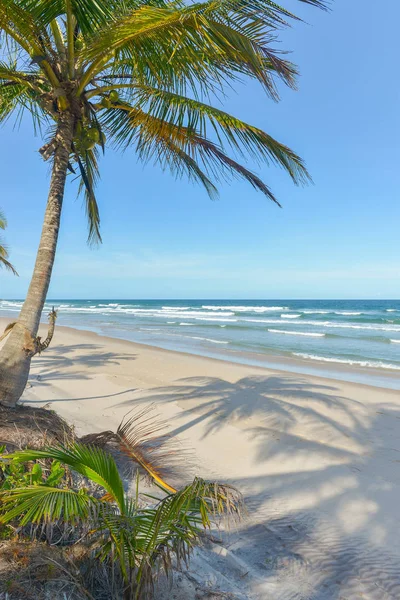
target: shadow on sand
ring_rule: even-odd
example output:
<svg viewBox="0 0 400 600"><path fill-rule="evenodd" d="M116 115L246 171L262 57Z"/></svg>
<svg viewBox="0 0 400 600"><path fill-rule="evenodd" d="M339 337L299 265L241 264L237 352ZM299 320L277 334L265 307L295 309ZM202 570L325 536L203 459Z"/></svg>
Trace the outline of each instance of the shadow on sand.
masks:
<svg viewBox="0 0 400 600"><path fill-rule="evenodd" d="M399 526L396 507L400 506L400 407L393 402L370 405L340 395L335 385L316 384L300 377L292 376L249 376L234 383L218 378L199 377L182 379L172 386L152 389L144 396L115 404L128 410L139 403L178 403L182 410L171 427L171 436L186 433L189 437L191 428L201 425L205 444L228 424L238 429L237 444L243 439L251 440L252 462L266 474L238 478L230 481L244 492L250 515L248 524L226 539L230 554L249 566L248 574L238 568L238 583L245 580L258 598L265 598L275 584L274 600L338 600L358 598L385 600L400 598L400 575L398 534Z"/></svg>
<svg viewBox="0 0 400 600"><path fill-rule="evenodd" d="M51 347L51 351L34 358L29 383L32 387L39 381L41 386L53 386L57 381L69 379L76 380L89 380L93 375L92 370L107 365L119 365L125 361L131 361L136 359L137 355L133 353L126 353L104 352L104 345L90 344L78 344L73 346L60 344ZM52 399L51 402L68 402L117 397L135 391L135 387L115 393L88 397L58 398ZM43 404L42 400L29 400L29 404L38 403Z"/></svg>
<svg viewBox="0 0 400 600"><path fill-rule="evenodd" d="M181 409L171 427L171 436L186 434L190 439L190 432L200 426L205 445L212 442L216 453L227 424L237 432L237 452L242 442L248 454L249 469L230 481L244 492L250 515L248 521L236 532L226 537L227 557L212 558L211 565L237 579L238 588L249 590L249 598L270 598L272 589L274 600L350 600L362 598L366 600L394 600L400 598L400 566L397 558L400 554L398 508L400 504L400 407L392 394L387 402L363 403L341 395L334 384L316 383L296 375L262 376L256 375L243 378L233 383L220 378L196 377L177 380L174 385L141 391L130 388L116 393L91 398L110 398L130 394L130 400L118 399L109 407L124 413L141 404L177 403ZM61 345L52 348L51 355L38 357L35 362L41 373L40 385L51 385L61 378L88 379L91 369L135 359L136 355L107 352L95 344L82 344L73 348ZM90 400L86 398L56 399L52 401ZM233 567L230 557L238 561L239 567Z"/></svg>

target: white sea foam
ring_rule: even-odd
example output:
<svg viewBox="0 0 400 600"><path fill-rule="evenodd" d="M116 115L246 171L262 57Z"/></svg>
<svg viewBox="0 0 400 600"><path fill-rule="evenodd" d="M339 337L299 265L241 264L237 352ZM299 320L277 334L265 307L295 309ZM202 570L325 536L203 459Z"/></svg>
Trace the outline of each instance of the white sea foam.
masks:
<svg viewBox="0 0 400 600"><path fill-rule="evenodd" d="M201 340L219 344L226 344L230 343L228 341L216 340L211 338L207 338L198 336L193 336L189 339Z"/></svg>
<svg viewBox="0 0 400 600"><path fill-rule="evenodd" d="M5 301L3 301L0 303L6 307L10 307L8 306L15 307L21 307L23 303L21 302Z"/></svg>
<svg viewBox="0 0 400 600"><path fill-rule="evenodd" d="M301 317L301 315L299 314L280 314L281 318L291 319L295 319Z"/></svg>
<svg viewBox="0 0 400 600"><path fill-rule="evenodd" d="M397 312L397 309L386 309L386 312Z"/></svg>
<svg viewBox="0 0 400 600"><path fill-rule="evenodd" d="M332 328L347 329L364 330L383 331L400 332L400 326L390 325L386 326L374 325L357 325L327 321L302 321L296 322L296 326L312 325L312 326ZM282 321L277 319L251 319L247 318L243 321L250 322L260 323L277 324L282 324Z"/></svg>
<svg viewBox="0 0 400 600"><path fill-rule="evenodd" d="M219 318L207 317L209 318L201 317L197 317L193 320L197 321L201 321L220 322L237 322L238 320L239 319L225 318Z"/></svg>
<svg viewBox="0 0 400 600"><path fill-rule="evenodd" d="M190 307L182 307L176 306L178 307L172 307L164 306L163 305L162 310L173 311L179 311L183 310L184 311L189 310L192 308Z"/></svg>
<svg viewBox="0 0 400 600"><path fill-rule="evenodd" d="M208 305L203 305L202 308L209 310L231 310L235 312L259 312L261 313L271 311L276 311L285 310L289 307L277 306L268 307L264 306L236 306L224 305L220 306Z"/></svg>
<svg viewBox="0 0 400 600"><path fill-rule="evenodd" d="M337 315L350 316L358 316L362 314L361 312L357 312L341 311L336 311L333 313Z"/></svg>
<svg viewBox="0 0 400 600"><path fill-rule="evenodd" d="M324 337L325 335L324 333L306 332L289 331L285 330L272 329L268 329L269 332L274 333L303 336L316 337Z"/></svg>
<svg viewBox="0 0 400 600"><path fill-rule="evenodd" d="M379 361L371 361L367 360L365 361L350 359L344 359L327 357L323 357L315 355L303 353L294 353L294 355L307 359L316 360L323 362L337 363L342 364L365 367L376 368L388 369L395 370L400 370L400 365L390 364L392 363L386 363Z"/></svg>
<svg viewBox="0 0 400 600"><path fill-rule="evenodd" d="M130 314L136 314L140 316L167 317L165 318L186 317L190 318L201 317L207 317L214 316L218 317L222 316L229 317L235 314L231 312L222 313L218 312L194 311L174 310L170 311L154 309L127 309L122 312Z"/></svg>
<svg viewBox="0 0 400 600"><path fill-rule="evenodd" d="M302 312L305 314L328 314L332 311L326 310L303 310Z"/></svg>
<svg viewBox="0 0 400 600"><path fill-rule="evenodd" d="M168 321L167 324L176 324L176 321Z"/></svg>
<svg viewBox="0 0 400 600"><path fill-rule="evenodd" d="M190 323L182 322L179 324L182 326L191 326L194 324Z"/></svg>
<svg viewBox="0 0 400 600"><path fill-rule="evenodd" d="M400 343L400 339L391 339L390 342L395 343Z"/></svg>

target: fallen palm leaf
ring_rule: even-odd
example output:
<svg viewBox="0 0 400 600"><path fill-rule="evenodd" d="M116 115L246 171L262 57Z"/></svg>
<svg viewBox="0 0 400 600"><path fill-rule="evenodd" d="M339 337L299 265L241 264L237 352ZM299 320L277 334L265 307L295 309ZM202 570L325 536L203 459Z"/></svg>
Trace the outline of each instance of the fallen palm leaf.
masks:
<svg viewBox="0 0 400 600"><path fill-rule="evenodd" d="M187 459L187 452L174 440L165 431L167 423L159 418L153 404L144 409L128 414L122 421L116 432L110 430L87 435L81 438L81 442L88 445L103 447L110 444L117 445L118 449L133 462L140 466L151 479L165 490L173 494L177 490L165 480L170 475L177 458L179 463L183 456Z"/></svg>

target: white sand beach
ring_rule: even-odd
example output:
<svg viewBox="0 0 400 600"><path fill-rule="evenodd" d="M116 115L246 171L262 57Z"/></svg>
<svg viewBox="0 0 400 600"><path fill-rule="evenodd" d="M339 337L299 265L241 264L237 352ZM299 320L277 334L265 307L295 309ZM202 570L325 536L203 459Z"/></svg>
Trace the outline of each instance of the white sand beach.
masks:
<svg viewBox="0 0 400 600"><path fill-rule="evenodd" d="M297 600L303 599L388 600L400 597L400 393L396 391L247 366L144 346L58 326L51 348L33 360L30 380L22 401L33 406L48 406L74 424L79 434L116 428L127 411L154 403L160 416L169 423L169 433L194 451L195 460L190 474L232 483L244 493L249 515L239 528L223 535L224 542L196 552L188 579L185 575L177 578L172 589L161 594L161 598L201 598L208 589L219 590L220 595L208 594L210 598Z"/></svg>

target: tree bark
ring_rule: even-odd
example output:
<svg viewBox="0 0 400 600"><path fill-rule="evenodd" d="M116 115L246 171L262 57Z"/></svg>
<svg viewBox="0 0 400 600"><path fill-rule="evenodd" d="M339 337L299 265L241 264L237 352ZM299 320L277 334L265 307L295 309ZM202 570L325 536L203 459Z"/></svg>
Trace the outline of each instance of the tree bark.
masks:
<svg viewBox="0 0 400 600"><path fill-rule="evenodd" d="M55 147L50 187L40 242L33 274L26 298L17 321L0 353L0 403L7 406L13 406L17 403L25 388L29 374L31 359L36 349L36 338L42 312L45 302L53 267L55 257L66 178L73 135L74 119L72 114L68 112L60 113L55 140Z"/></svg>

